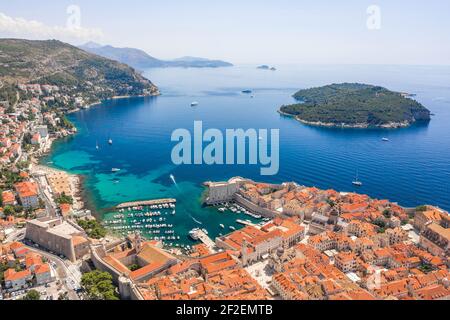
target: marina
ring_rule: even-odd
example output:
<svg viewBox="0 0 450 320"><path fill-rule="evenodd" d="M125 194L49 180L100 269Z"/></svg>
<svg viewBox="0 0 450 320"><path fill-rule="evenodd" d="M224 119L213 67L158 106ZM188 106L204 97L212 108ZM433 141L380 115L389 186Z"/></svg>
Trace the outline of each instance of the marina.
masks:
<svg viewBox="0 0 450 320"><path fill-rule="evenodd" d="M129 202L120 204L115 208L119 209L123 209L135 207L150 206L159 206L168 205L168 206L176 204L176 199L159 199L157 200L147 200L141 201Z"/></svg>

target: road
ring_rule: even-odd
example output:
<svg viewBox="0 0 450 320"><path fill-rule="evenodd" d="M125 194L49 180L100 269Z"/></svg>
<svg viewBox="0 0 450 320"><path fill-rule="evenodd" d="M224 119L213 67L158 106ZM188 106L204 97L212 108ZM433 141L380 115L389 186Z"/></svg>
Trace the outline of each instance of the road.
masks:
<svg viewBox="0 0 450 320"><path fill-rule="evenodd" d="M50 197L45 190L48 190L49 188L48 184L47 184L45 175L41 175L34 172L32 172L32 176L35 180L37 183L39 191L39 193L45 204L46 210L48 214L52 217L56 217L57 215L56 205L55 204Z"/></svg>
<svg viewBox="0 0 450 320"><path fill-rule="evenodd" d="M65 287L69 295L69 300L79 300L79 296L74 291L80 288L81 274L77 268L77 266L73 264L68 261L64 260L57 256L49 253L45 251L32 246L26 245L27 248L31 251L41 255L57 266L57 270L59 278Z"/></svg>
<svg viewBox="0 0 450 320"><path fill-rule="evenodd" d="M79 300L79 297L75 291L80 288L81 276L78 265L72 263L46 251L35 247L30 245L24 240L26 231L26 229L18 229L7 237L5 243L16 242L20 242L24 243L27 248L31 251L36 253L44 257L50 261L54 265L57 272L59 280L60 280L68 293L71 300Z"/></svg>

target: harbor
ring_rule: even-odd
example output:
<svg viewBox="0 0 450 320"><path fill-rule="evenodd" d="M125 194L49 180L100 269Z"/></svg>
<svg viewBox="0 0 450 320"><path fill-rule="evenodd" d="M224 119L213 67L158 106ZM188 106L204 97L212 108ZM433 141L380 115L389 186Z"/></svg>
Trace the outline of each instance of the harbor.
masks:
<svg viewBox="0 0 450 320"><path fill-rule="evenodd" d="M177 202L176 199L158 199L156 200L146 200L142 201L128 202L120 204L115 208L120 209L124 209L136 207L151 206L158 206L168 204L174 204Z"/></svg>

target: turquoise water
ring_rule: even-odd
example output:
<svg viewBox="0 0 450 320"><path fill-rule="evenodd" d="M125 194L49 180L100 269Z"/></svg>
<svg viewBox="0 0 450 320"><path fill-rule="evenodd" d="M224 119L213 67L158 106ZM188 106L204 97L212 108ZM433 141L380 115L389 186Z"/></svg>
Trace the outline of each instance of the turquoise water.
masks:
<svg viewBox="0 0 450 320"><path fill-rule="evenodd" d="M106 209L123 202L135 200L174 197L178 200L176 216L169 217L177 232L185 240L190 229L200 226L193 219L200 221L213 237L223 231L218 224L236 225L235 221L239 216L231 214L221 214L215 209L201 207L202 182L210 180L221 180L239 176L272 182L296 181L301 184L344 191L357 191L378 198L385 198L405 206L415 206L428 203L450 210L450 67L364 66L279 66L277 72L258 70L252 65L220 69L153 69L146 72L146 76L159 86L163 94L159 97L136 98L108 101L99 106L69 116L79 129L79 135L55 143L52 154L43 161L51 161L55 167L86 176L85 185L91 206L97 209L100 216L107 213ZM389 89L417 94L416 98L435 114L430 124L395 130L369 129L331 129L305 126L292 119L281 116L276 112L281 105L292 102L291 96L297 89L328 84L336 82L361 82L385 86ZM204 128L280 129L280 173L272 177L261 177L259 166L174 166L171 161L171 150L175 144L170 141L171 132L178 128L192 129L195 120L202 120ZM351 183L357 171L365 185L355 190ZM254 89L254 99L240 92L245 89ZM199 106L190 108L191 101L199 101ZM122 168L120 172L112 174L110 168ZM111 147L107 143L109 136L115 141ZM390 143L381 143L383 137L389 137ZM169 178L172 173L175 177L177 185ZM101 149L96 150L97 141Z"/></svg>

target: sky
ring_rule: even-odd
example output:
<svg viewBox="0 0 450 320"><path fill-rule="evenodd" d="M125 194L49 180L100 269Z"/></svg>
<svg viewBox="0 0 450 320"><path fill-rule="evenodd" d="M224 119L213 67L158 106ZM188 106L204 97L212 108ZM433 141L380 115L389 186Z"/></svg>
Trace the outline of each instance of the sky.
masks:
<svg viewBox="0 0 450 320"><path fill-rule="evenodd" d="M125 1L93 0L43 0L37 1L23 0L5 1L0 2L0 38L57 39L74 44L80 44L90 41L121 47L141 48L154 57L168 59L184 56L195 56L229 61L234 63L269 64L375 64L450 65L450 1L446 0L308 0L188 0L129 0Z"/></svg>

